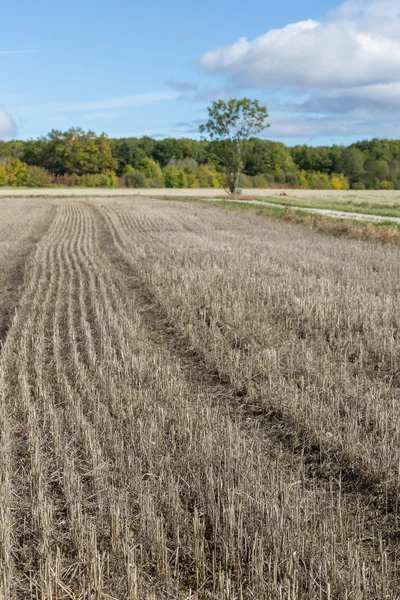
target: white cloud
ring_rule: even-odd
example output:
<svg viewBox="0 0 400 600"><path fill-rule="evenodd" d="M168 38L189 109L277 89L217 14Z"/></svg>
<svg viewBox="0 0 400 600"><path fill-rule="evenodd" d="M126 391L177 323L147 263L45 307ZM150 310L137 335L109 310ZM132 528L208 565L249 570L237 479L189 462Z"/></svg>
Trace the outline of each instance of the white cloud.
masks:
<svg viewBox="0 0 400 600"><path fill-rule="evenodd" d="M349 0L330 12L325 20L317 21L311 19L289 24L279 29L272 29L253 40L242 38L229 46L216 48L204 54L200 61L202 69L207 73L222 76L229 86L233 86L236 90L257 89L274 93L275 109L289 113L277 129L283 135L294 135L294 131L313 134L318 130L327 135L333 127L321 119L311 120L298 119L298 115L332 115L347 114L346 118L331 121L338 132L344 135L354 133L361 136L374 135L390 135L390 130L387 126L387 115L391 117L393 125L393 135L399 133L400 113L400 0ZM272 125L277 121L274 114Z"/></svg>
<svg viewBox="0 0 400 600"><path fill-rule="evenodd" d="M16 125L14 120L9 113L4 110L0 108L0 136L8 137L14 135L16 132Z"/></svg>
<svg viewBox="0 0 400 600"><path fill-rule="evenodd" d="M178 99L179 93L175 91L169 90L165 91L153 92L128 96L117 97L103 100L93 101L82 103L72 104L63 108L63 110L85 110L94 111L118 108L129 108L141 105L164 101Z"/></svg>
<svg viewBox="0 0 400 600"><path fill-rule="evenodd" d="M352 17L344 17L342 13L324 22L309 20L287 25L281 29L271 30L252 41L242 38L230 46L218 48L206 53L201 60L201 65L207 72L223 74L238 85L266 87L277 85L301 90L313 88L346 88L350 86L380 85L400 81L400 19L391 12L394 3L383 3L384 10L377 16L372 8L378 10L378 5L374 2L364 2L364 8L361 14L352 12L348 6L348 13ZM346 15L346 5L342 5L342 9Z"/></svg>

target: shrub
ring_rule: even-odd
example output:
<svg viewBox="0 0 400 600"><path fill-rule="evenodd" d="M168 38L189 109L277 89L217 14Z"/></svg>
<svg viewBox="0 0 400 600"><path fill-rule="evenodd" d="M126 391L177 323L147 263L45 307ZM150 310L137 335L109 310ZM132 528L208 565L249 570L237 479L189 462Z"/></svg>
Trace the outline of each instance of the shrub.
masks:
<svg viewBox="0 0 400 600"><path fill-rule="evenodd" d="M198 168L198 164L196 160L190 157L187 157L183 159L176 159L176 157L172 157L168 162L168 166L174 166L179 169L183 169L187 174L196 172Z"/></svg>
<svg viewBox="0 0 400 600"><path fill-rule="evenodd" d="M299 179L296 173L294 172L286 172L285 175L285 180L287 184L294 187L299 185Z"/></svg>
<svg viewBox="0 0 400 600"><path fill-rule="evenodd" d="M163 170L163 175L165 187L170 188L174 188L179 187L179 170L176 166L172 165L167 165Z"/></svg>
<svg viewBox="0 0 400 600"><path fill-rule="evenodd" d="M162 171L160 166L158 162L151 158L145 157L139 162L138 166L138 170L144 174L146 178L150 179L152 178L157 179L161 181L163 177L162 176Z"/></svg>
<svg viewBox="0 0 400 600"><path fill-rule="evenodd" d="M385 180L381 181L381 189L384 190L393 190L394 188L394 183L388 180Z"/></svg>
<svg viewBox="0 0 400 600"><path fill-rule="evenodd" d="M274 173L274 182L277 183L282 184L286 183L286 178L285 173L281 171L282 172L278 172Z"/></svg>
<svg viewBox="0 0 400 600"><path fill-rule="evenodd" d="M340 174L336 174L331 177L330 180L331 185L334 189L339 190L348 190L350 186L348 178L342 173Z"/></svg>
<svg viewBox="0 0 400 600"><path fill-rule="evenodd" d="M6 166L6 168L8 175L8 184L12 186L26 186L28 178L27 165L18 159L15 158L10 160Z"/></svg>
<svg viewBox="0 0 400 600"><path fill-rule="evenodd" d="M36 166L28 166L27 169L27 183L26 183L28 187L48 187L51 185L52 181L51 175L43 168Z"/></svg>
<svg viewBox="0 0 400 600"><path fill-rule="evenodd" d="M68 185L71 186L78 187L80 183L80 177L78 174L74 173L72 173L69 178Z"/></svg>
<svg viewBox="0 0 400 600"><path fill-rule="evenodd" d="M4 163L0 163L0 186L3 186L8 184L8 174L6 166Z"/></svg>
<svg viewBox="0 0 400 600"><path fill-rule="evenodd" d="M215 188L222 187L223 183L224 176L212 169L205 165L200 165L198 169L196 174L198 182L200 188Z"/></svg>
<svg viewBox="0 0 400 600"><path fill-rule="evenodd" d="M271 183L271 180L268 180L266 176L261 174L259 174L252 177L252 184L254 188L263 189L265 189L269 187Z"/></svg>
<svg viewBox="0 0 400 600"><path fill-rule="evenodd" d="M322 189L320 190L329 189L333 189L330 180L329 175L322 173L316 172L318 173L308 173L308 183L309 183L308 187L311 189L317 189L315 190Z"/></svg>
<svg viewBox="0 0 400 600"><path fill-rule="evenodd" d="M153 188L163 188L164 186L164 185L163 181L156 178L151 178L147 180L147 183L148 187Z"/></svg>
<svg viewBox="0 0 400 600"><path fill-rule="evenodd" d="M252 188L253 186L252 182L252 178L248 176L243 173L241 173L239 177L239 181L238 186L240 188Z"/></svg>
<svg viewBox="0 0 400 600"><path fill-rule="evenodd" d="M181 188L187 188L188 186L187 176L185 170L182 168L180 168L178 172L178 187Z"/></svg>
<svg viewBox="0 0 400 600"><path fill-rule="evenodd" d="M192 172L187 174L187 187L190 188L197 188L199 187L199 183L197 177L195 173Z"/></svg>
<svg viewBox="0 0 400 600"><path fill-rule="evenodd" d="M129 172L126 176L126 186L130 188L144 188L148 187L148 185L146 177L144 173L139 171L132 171L134 172Z"/></svg>
<svg viewBox="0 0 400 600"><path fill-rule="evenodd" d="M366 188L365 184L361 182L353 182L351 185L351 189L356 190L365 190Z"/></svg>
<svg viewBox="0 0 400 600"><path fill-rule="evenodd" d="M105 171L104 173L100 174L99 179L99 187L103 187L116 188L118 187L118 180L115 173L112 171Z"/></svg>

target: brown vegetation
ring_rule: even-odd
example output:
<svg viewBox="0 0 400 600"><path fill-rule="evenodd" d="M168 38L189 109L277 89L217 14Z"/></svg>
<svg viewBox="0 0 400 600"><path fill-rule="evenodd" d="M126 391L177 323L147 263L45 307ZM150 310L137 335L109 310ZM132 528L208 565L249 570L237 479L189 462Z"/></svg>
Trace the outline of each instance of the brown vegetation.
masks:
<svg viewBox="0 0 400 600"><path fill-rule="evenodd" d="M292 225L206 205L140 199L99 201L53 200L55 217L41 231L42 237L28 263L17 312L0 355L0 599L168 599L265 600L398 598L397 556L399 549L397 506L400 456L399 433L399 250L395 247L326 237ZM29 217L20 200L8 200L11 213L18 210L21 231ZM1 255L1 269L12 274L11 255Z"/></svg>

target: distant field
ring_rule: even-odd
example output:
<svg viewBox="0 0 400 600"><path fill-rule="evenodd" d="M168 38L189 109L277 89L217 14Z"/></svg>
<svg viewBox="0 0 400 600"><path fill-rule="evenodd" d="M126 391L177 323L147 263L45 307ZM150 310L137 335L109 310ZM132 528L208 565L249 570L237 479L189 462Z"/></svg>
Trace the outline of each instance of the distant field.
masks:
<svg viewBox="0 0 400 600"><path fill-rule="evenodd" d="M127 188L115 189L93 188L59 188L42 189L0 188L0 196L90 196L130 196L134 195L147 196L183 196L208 197L229 196L223 189L182 189L176 188L154 189L137 189ZM400 191L361 191L305 190L254 189L243 189L243 196L265 197L278 197L283 193L287 194L289 198L309 199L325 201L348 201L360 203L365 202L389 204L400 203Z"/></svg>
<svg viewBox="0 0 400 600"><path fill-rule="evenodd" d="M400 248L331 237L294 225L212 205L138 198L36 198L0 198L0 342L0 599L229 600L396 599L400 588L398 514L400 447L400 315L399 310Z"/></svg>

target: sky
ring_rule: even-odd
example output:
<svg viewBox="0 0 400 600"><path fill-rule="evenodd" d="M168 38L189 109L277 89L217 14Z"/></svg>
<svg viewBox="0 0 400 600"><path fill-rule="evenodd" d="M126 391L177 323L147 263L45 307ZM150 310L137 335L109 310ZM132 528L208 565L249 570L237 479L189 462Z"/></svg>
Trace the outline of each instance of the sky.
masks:
<svg viewBox="0 0 400 600"><path fill-rule="evenodd" d="M259 0L205 0L198 4L187 0L135 2L124 0L69 0L68 4L42 0L17 0L2 4L0 27L0 139L28 139L45 135L52 129L64 130L75 126L116 137L142 136L199 138L198 126L207 119L207 107L213 100L245 97L256 98L268 109L270 127L259 135L288 144L347 144L374 137L400 138L400 0L352 0L340 3L330 0L282 0L276 3Z"/></svg>

